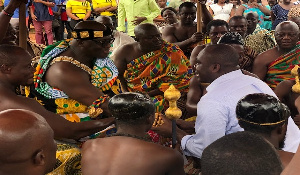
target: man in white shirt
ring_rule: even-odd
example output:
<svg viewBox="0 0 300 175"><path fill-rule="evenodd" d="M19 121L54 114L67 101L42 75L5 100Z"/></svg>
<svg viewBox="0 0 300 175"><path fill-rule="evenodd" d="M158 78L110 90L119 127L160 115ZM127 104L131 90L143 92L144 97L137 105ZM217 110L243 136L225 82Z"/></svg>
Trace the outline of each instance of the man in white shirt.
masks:
<svg viewBox="0 0 300 175"><path fill-rule="evenodd" d="M221 44L208 46L202 50L197 57L195 68L196 68L195 75L198 79L199 83L210 83L210 85L206 88L207 92L200 100L197 106L197 117L195 125L195 130L196 134L192 135L188 135L183 131L177 128L177 138L181 143L181 147L185 155L201 158L203 150L214 141L225 135L244 130L239 126L235 111L237 103L240 99L249 94L256 93L263 93L276 96L267 84L257 78L243 74L238 65L239 55L232 46ZM291 152L296 152L300 141L300 131L291 118L289 118L289 121L284 150ZM164 122L168 124L170 122Z"/></svg>

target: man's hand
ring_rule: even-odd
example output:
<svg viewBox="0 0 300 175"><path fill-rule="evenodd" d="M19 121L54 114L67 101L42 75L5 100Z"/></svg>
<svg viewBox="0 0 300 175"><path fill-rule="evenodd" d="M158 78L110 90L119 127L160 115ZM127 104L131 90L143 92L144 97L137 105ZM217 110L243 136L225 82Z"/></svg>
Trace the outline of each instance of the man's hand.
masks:
<svg viewBox="0 0 300 175"><path fill-rule="evenodd" d="M192 43L197 43L204 40L205 38L205 37L204 33L198 32L197 32L193 34L190 39L191 39Z"/></svg>
<svg viewBox="0 0 300 175"><path fill-rule="evenodd" d="M135 16L135 20L131 21L135 24L133 25L139 25L139 24L147 19L146 17L139 17Z"/></svg>
<svg viewBox="0 0 300 175"><path fill-rule="evenodd" d="M162 118L163 122L163 124L159 126L154 126L150 129L165 137L172 137L172 124L171 120L166 117L165 115L161 114L158 115Z"/></svg>
<svg viewBox="0 0 300 175"><path fill-rule="evenodd" d="M178 127L186 132L191 134L195 132L194 126L195 128L195 122L191 121L185 121L181 119L178 119L177 121L176 119L176 123Z"/></svg>

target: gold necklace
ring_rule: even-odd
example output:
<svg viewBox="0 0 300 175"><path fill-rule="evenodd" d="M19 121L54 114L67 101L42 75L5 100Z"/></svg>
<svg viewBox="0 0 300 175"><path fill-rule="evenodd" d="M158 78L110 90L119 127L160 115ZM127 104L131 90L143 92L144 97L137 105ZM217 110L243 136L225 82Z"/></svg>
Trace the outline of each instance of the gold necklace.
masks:
<svg viewBox="0 0 300 175"><path fill-rule="evenodd" d="M92 69L76 60L71 57L65 56L59 56L61 57L57 57L55 58L51 61L50 66L57 62L63 61L72 63L72 64L85 71L90 75L92 74Z"/></svg>

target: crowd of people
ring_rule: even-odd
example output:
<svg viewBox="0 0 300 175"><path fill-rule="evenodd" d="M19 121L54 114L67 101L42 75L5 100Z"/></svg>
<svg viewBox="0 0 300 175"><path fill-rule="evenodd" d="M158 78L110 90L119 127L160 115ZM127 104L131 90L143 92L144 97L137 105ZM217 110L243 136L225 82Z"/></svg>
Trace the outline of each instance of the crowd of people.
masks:
<svg viewBox="0 0 300 175"><path fill-rule="evenodd" d="M216 2L175 0L91 0L3 0L0 15L0 122L1 157L0 174L69 175L120 174L221 175L295 175L299 172L300 152L299 146L300 142L300 51L300 9L299 2L267 0L268 5L264 5L258 0L238 1L216 0ZM166 117L166 109L173 110L175 106L167 101L164 95L168 88L173 86L181 93L176 105L182 112L181 118L172 121ZM20 42L19 29L23 23L19 23L19 7L24 4L26 9L25 19L28 31L35 33L35 40L28 36L26 48L17 47ZM201 6L201 19L196 19L197 6ZM202 28L197 28L197 23L201 23Z"/></svg>

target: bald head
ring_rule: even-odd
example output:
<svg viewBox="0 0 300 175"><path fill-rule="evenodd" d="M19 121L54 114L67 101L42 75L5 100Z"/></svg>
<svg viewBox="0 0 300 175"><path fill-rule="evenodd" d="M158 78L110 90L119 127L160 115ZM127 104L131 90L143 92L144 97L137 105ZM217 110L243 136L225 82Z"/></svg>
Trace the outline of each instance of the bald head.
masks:
<svg viewBox="0 0 300 175"><path fill-rule="evenodd" d="M53 136L53 132L49 125L43 117L37 114L30 111L18 109L13 109L0 112L0 143L1 141L0 150L0 170L2 173L9 163L10 168L15 166L16 169L21 164L29 163L26 169L33 168L31 164L36 164L43 163L43 167L45 167L41 169L41 174L49 171L53 168L55 161L55 153L56 147L54 143ZM14 171L12 168L11 173L16 175L18 173L12 173ZM41 154L43 157L41 158Z"/></svg>
<svg viewBox="0 0 300 175"><path fill-rule="evenodd" d="M288 27L293 31L297 32L298 33L299 33L299 29L298 25L294 22L290 21L286 21L282 22L276 26L275 31L275 33L279 32L285 28Z"/></svg>
<svg viewBox="0 0 300 175"><path fill-rule="evenodd" d="M145 36L149 33L148 32L155 30L159 31L158 30L157 27L155 25L148 23L143 23L145 24L141 24L135 27L134 31L135 35L137 38Z"/></svg>
<svg viewBox="0 0 300 175"><path fill-rule="evenodd" d="M225 44L218 44L214 45L211 45L206 47L200 52L198 57L201 56L207 57L210 63L215 64L220 64L222 68L223 67L227 67L228 66L234 68L238 65L239 55L235 49L229 45Z"/></svg>

